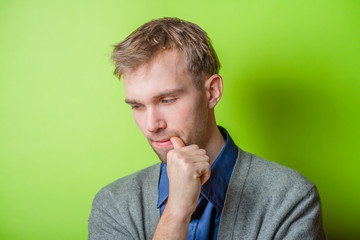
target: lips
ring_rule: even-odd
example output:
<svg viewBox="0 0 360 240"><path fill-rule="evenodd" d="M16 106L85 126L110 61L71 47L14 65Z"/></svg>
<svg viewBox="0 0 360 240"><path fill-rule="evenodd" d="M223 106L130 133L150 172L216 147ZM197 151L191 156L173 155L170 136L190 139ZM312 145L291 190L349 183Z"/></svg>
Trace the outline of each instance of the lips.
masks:
<svg viewBox="0 0 360 240"><path fill-rule="evenodd" d="M168 137L167 139L163 139L155 141L154 141L156 145L160 148L166 148L173 145L172 144L172 143Z"/></svg>

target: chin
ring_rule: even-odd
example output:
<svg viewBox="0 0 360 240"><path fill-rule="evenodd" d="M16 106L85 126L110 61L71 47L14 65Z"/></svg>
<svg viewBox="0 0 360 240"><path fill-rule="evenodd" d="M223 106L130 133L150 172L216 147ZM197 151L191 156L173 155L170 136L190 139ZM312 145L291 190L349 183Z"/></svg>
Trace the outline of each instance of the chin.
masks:
<svg viewBox="0 0 360 240"><path fill-rule="evenodd" d="M155 149L153 146L151 146L153 150L157 155L161 162L165 164L167 163L167 154L169 150L160 150L160 151Z"/></svg>
<svg viewBox="0 0 360 240"><path fill-rule="evenodd" d="M166 164L167 162L167 153L162 153L164 152L160 153L155 151L158 156L158 157L162 163Z"/></svg>

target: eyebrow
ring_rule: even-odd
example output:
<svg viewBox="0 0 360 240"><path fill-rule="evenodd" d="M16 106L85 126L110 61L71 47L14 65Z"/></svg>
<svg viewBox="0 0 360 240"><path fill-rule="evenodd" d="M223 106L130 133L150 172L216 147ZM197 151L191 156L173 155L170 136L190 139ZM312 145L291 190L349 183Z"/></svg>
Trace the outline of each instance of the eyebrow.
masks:
<svg viewBox="0 0 360 240"><path fill-rule="evenodd" d="M186 90L182 88L180 89L176 89L166 90L153 97L153 99L157 99L169 96L174 96L183 94L185 91ZM133 99L125 99L125 103L132 105L135 104L140 104L139 102Z"/></svg>

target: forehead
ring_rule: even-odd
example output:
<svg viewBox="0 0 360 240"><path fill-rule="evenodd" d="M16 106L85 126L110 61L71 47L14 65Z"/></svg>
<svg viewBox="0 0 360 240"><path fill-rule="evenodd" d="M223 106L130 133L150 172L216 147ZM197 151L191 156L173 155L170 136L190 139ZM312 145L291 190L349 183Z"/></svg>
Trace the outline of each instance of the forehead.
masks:
<svg viewBox="0 0 360 240"><path fill-rule="evenodd" d="M149 62L139 66L139 67L132 71L126 72L123 76L126 98L137 99L152 97L158 93L168 90L174 90L184 88L194 87L192 76L187 68L187 64L182 54L175 50L167 50L157 55Z"/></svg>

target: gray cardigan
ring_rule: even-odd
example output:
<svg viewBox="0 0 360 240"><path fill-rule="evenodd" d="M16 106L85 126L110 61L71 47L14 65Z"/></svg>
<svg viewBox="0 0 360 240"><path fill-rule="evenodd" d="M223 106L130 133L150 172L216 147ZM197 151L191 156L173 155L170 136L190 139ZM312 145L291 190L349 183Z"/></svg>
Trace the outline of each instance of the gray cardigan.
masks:
<svg viewBox="0 0 360 240"><path fill-rule="evenodd" d="M309 181L297 172L273 162L266 160L239 149L239 155L232 174L226 195L218 233L218 240L233 239L259 239L263 240L270 239L326 239L322 222L320 199L315 185ZM160 212L157 208L158 188L160 169L160 162L133 174L117 180L100 190L94 199L89 220L89 239L151 239L160 217Z"/></svg>

